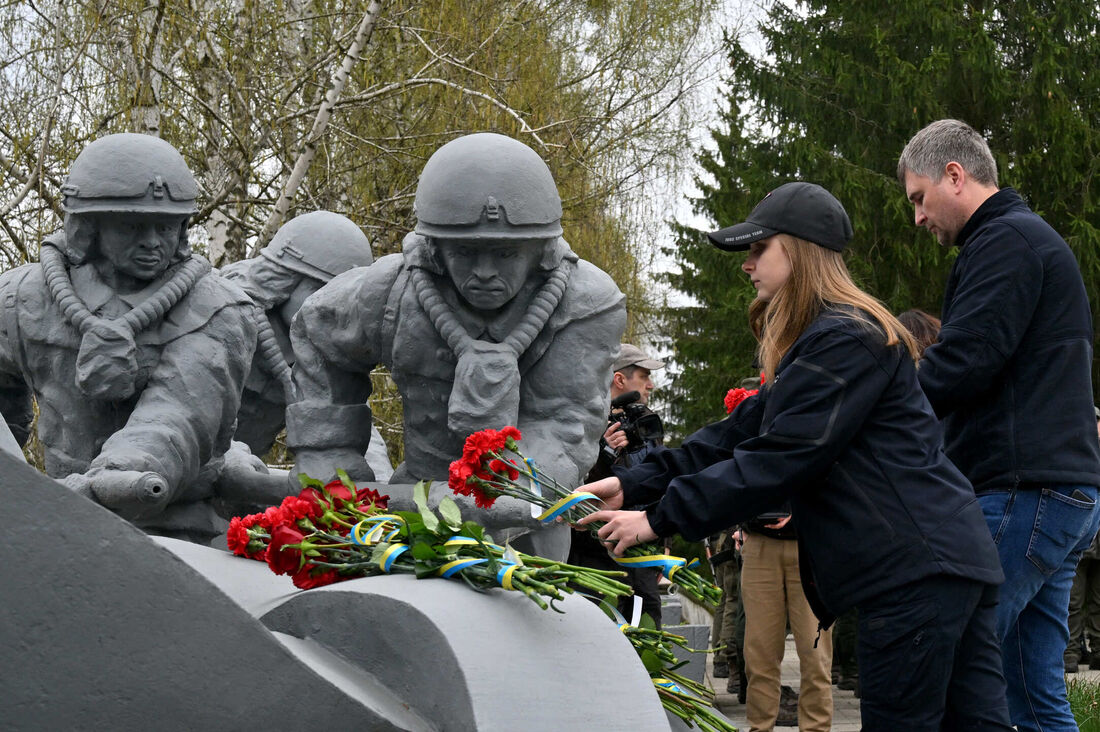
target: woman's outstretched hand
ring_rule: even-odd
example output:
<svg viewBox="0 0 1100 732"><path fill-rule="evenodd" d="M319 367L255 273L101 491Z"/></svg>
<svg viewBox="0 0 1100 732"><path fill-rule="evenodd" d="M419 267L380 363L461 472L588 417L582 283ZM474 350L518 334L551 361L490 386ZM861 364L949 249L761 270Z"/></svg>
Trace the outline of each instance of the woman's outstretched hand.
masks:
<svg viewBox="0 0 1100 732"><path fill-rule="evenodd" d="M599 529L597 534L601 542L618 556L622 556L627 549L633 545L655 540L657 536L650 527L646 514L642 511L622 511L623 493L620 480L615 477L610 477L578 487L578 492L589 492L601 499L601 510L580 519L576 525L581 526L600 521L608 523Z"/></svg>
<svg viewBox="0 0 1100 732"><path fill-rule="evenodd" d="M621 508L623 504L623 494L620 480L616 477L609 477L583 485L577 488L577 492L587 492L591 493L601 500L601 509L615 510Z"/></svg>

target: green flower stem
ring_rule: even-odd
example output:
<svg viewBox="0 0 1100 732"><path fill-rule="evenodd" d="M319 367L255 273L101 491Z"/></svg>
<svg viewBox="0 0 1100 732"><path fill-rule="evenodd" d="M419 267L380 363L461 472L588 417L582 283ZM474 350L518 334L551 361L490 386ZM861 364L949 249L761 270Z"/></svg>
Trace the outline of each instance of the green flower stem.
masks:
<svg viewBox="0 0 1100 732"><path fill-rule="evenodd" d="M536 494L526 485L504 474L487 469L488 461L483 462L484 468L494 476L493 482L474 478L483 488L546 508L571 492L547 475L530 469L525 457L511 441L506 448L520 458L518 462L505 458L501 452L486 453L491 458L497 459L510 465L521 475L531 480L536 480L555 494L553 498ZM674 584L678 585L683 593L696 602L717 609L721 596L721 590L707 582L692 570L681 568L675 572ZM599 507L583 501L566 512L566 520L572 523L597 511ZM632 547L627 551L627 556L635 557L662 553L654 545L645 544ZM605 522L594 522L586 526L594 536Z"/></svg>

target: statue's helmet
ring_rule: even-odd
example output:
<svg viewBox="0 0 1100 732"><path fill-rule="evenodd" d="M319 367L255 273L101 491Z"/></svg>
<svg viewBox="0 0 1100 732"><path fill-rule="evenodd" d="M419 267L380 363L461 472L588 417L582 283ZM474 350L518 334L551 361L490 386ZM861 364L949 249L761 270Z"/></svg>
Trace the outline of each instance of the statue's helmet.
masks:
<svg viewBox="0 0 1100 732"><path fill-rule="evenodd" d="M153 136L131 133L120 133L99 138L86 146L77 157L62 188L62 208L68 215L101 212L170 214L189 216L196 212L197 184L182 155L168 142Z"/></svg>
<svg viewBox="0 0 1100 732"><path fill-rule="evenodd" d="M417 222L415 232L427 237L470 239L531 239L560 237L562 209L560 197L549 168L534 150L519 141L495 133L478 133L456 139L439 148L429 159L420 175L414 205Z"/></svg>
<svg viewBox="0 0 1100 732"><path fill-rule="evenodd" d="M314 211L295 217L281 227L270 242L260 253L262 257L289 270L326 282L341 273L350 269L371 264L373 259L368 238L356 224L344 216L328 211Z"/></svg>

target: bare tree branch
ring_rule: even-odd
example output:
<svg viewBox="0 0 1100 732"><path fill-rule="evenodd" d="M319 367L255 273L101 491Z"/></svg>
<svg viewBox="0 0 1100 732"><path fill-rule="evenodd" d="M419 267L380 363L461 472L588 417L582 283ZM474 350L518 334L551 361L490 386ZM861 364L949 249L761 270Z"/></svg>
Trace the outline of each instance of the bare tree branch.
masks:
<svg viewBox="0 0 1100 732"><path fill-rule="evenodd" d="M343 91L352 68L358 59L361 49L369 40L370 34L381 9L381 3L376 0L372 0L358 28L354 39L333 81L325 100L317 114L313 127L304 142L302 150L291 174L287 179L273 211L264 225L249 255L256 256L262 248L266 245L282 222L289 207L315 155L318 142L325 129L332 110Z"/></svg>

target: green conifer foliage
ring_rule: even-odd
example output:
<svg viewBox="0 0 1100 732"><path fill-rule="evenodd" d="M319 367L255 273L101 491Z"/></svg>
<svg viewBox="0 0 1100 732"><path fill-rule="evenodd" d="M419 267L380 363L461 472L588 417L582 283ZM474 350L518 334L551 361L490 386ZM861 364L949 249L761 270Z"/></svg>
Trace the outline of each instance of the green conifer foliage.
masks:
<svg viewBox="0 0 1100 732"><path fill-rule="evenodd" d="M962 118L987 137L999 165L1001 186L1013 186L1069 243L1079 260L1096 316L1100 302L1100 202L1093 179L1100 165L1100 25L1095 4L1075 1L997 3L954 0L884 3L815 0L793 4L776 3L760 26L765 53L754 56L740 39L727 40L730 68L724 117L712 134L716 148L698 156L705 173L694 208L722 227L742 220L765 193L784 182L799 179L817 182L833 192L847 208L856 231L847 262L858 283L898 312L914 306L939 314L944 282L954 255L913 224L913 212L895 175L898 155L912 134L935 119ZM679 227L671 254L679 268L668 277L671 285L691 298L691 305L669 307L666 312L678 368L670 394L676 428L686 433L722 415L721 396L752 372L753 343L745 313L754 293L739 268L744 256L713 250L700 232Z"/></svg>

